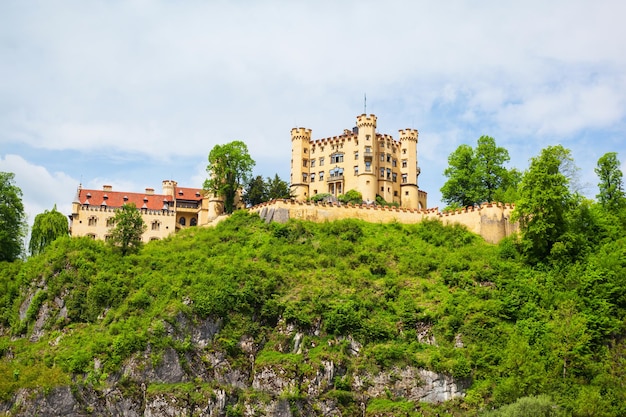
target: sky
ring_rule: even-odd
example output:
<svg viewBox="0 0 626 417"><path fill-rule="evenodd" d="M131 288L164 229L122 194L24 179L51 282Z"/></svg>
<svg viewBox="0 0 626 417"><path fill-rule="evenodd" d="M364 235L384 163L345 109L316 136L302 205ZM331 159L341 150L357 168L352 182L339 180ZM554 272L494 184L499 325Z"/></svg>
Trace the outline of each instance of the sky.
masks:
<svg viewBox="0 0 626 417"><path fill-rule="evenodd" d="M580 190L591 199L597 194L596 162L605 152L617 152L623 168L626 164L626 2L620 0L482 1L381 1L121 0L0 1L0 171L14 173L29 219L54 206L68 215L77 187L101 189L106 183L116 190L141 192L149 186L160 192L162 180L171 179L186 187L203 187L208 154L215 145L242 139L256 163L253 175L289 177L291 147L290 132L293 127L311 128L315 139L334 136L355 125L356 117L364 112L378 116L378 132L398 137L398 129L418 128L419 187L428 193L428 206L443 208L441 193L448 156L461 144L475 145L481 135L490 135L511 154L507 168L528 169L529 160L547 146L560 144L569 149L579 169Z"/></svg>

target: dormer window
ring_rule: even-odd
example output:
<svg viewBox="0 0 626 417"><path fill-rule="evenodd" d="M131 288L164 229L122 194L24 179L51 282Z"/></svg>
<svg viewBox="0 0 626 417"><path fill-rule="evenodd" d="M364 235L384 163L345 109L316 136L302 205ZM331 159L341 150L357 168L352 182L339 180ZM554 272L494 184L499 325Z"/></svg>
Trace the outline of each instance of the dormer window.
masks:
<svg viewBox="0 0 626 417"><path fill-rule="evenodd" d="M128 196L125 195L123 198L124 201L126 202L128 200Z"/></svg>

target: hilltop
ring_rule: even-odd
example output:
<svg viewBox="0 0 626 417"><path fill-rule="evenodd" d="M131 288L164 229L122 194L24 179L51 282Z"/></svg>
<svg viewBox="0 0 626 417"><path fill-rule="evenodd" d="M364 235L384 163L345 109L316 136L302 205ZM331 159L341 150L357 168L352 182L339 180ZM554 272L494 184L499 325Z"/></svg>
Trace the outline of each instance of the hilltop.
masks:
<svg viewBox="0 0 626 417"><path fill-rule="evenodd" d="M583 260L531 267L521 260L513 237L495 246L459 226L428 220L418 224L373 224L351 219L322 223L289 220L286 224L265 223L256 215L239 211L213 228L194 228L146 245L139 253L123 257L106 243L85 238L60 238L42 254L22 262L0 263L0 411L7 415L150 415L279 416L504 415L517 404L529 404L547 415L626 415L624 319L626 304L626 238L622 233L605 236Z"/></svg>

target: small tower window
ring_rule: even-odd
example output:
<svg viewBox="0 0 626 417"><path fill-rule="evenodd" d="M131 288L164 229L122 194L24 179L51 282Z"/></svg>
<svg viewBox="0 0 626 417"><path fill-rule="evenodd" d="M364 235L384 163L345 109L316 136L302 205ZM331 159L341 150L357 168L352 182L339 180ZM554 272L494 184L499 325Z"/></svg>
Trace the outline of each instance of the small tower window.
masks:
<svg viewBox="0 0 626 417"><path fill-rule="evenodd" d="M190 222L190 226L196 226L197 224L197 220L195 217L191 219Z"/></svg>
<svg viewBox="0 0 626 417"><path fill-rule="evenodd" d="M179 224L182 226L185 226L186 225L186 221L185 217L181 217L179 220Z"/></svg>

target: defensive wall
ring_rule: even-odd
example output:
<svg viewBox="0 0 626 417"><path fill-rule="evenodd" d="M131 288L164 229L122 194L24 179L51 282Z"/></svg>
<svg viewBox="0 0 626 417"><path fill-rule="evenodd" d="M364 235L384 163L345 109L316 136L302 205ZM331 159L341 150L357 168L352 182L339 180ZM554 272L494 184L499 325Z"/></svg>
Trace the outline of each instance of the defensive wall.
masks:
<svg viewBox="0 0 626 417"><path fill-rule="evenodd" d="M497 203L485 203L481 205L446 213L439 212L437 208L425 210L367 205L338 204L330 203L316 203L308 201L282 200L274 200L250 208L250 212L256 212L267 222L274 221L282 223L286 222L290 219L304 220L316 222L332 221L350 218L357 219L373 223L383 223L396 222L406 224L415 224L427 219L436 219L441 221L445 224L459 223L465 226L472 232L482 236L487 242L497 243L502 239L518 231L518 223L512 223L510 220L514 205Z"/></svg>

